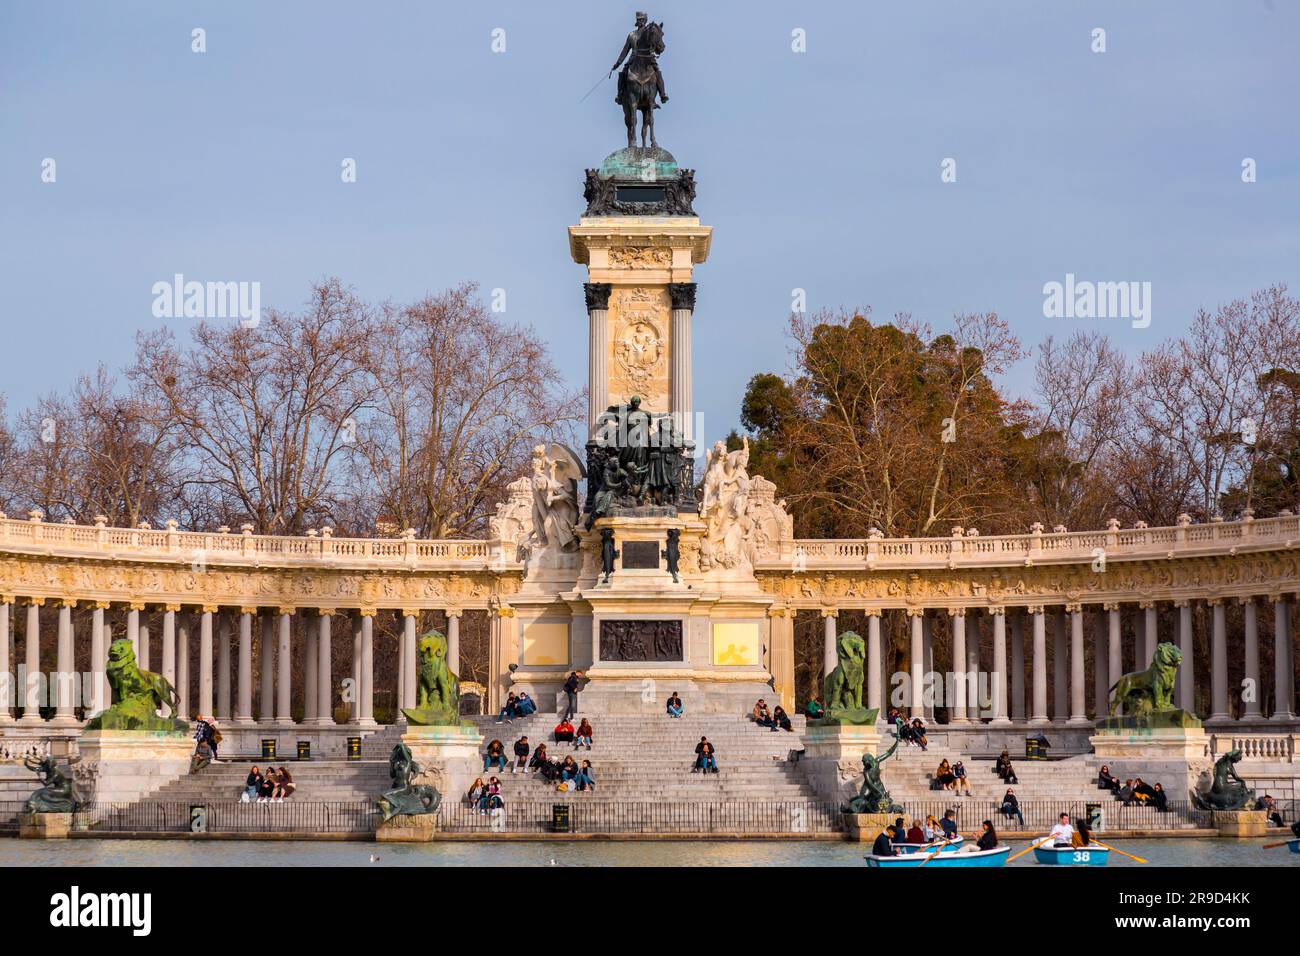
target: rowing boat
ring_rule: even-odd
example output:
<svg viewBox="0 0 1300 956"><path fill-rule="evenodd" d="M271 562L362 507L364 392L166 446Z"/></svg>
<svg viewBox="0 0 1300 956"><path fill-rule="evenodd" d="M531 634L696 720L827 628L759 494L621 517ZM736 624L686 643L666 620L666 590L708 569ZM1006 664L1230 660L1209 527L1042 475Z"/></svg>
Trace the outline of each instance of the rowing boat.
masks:
<svg viewBox="0 0 1300 956"><path fill-rule="evenodd" d="M941 847L941 844L936 842L927 844L903 843L893 843L894 848L902 855L909 855L917 853L928 854ZM946 853L958 850L965 839L959 835L952 842L942 846L942 852Z"/></svg>
<svg viewBox="0 0 1300 956"><path fill-rule="evenodd" d="M1010 849L1008 845L983 851L973 850L950 853L916 853L886 857L871 855L865 857L868 866L875 868L918 867L925 863L927 869L938 868L967 868L1000 867L1005 866Z"/></svg>
<svg viewBox="0 0 1300 956"><path fill-rule="evenodd" d="M1103 867L1107 865L1110 849L1093 844L1086 847L1051 847L1045 846L1035 847L1033 852L1037 863L1054 866L1086 866Z"/></svg>

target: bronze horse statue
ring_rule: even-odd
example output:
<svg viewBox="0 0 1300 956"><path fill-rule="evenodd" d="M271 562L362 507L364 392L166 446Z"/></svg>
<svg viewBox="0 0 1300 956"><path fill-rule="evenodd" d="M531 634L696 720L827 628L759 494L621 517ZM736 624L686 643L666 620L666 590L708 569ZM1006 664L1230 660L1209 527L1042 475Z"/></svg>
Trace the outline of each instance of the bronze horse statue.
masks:
<svg viewBox="0 0 1300 956"><path fill-rule="evenodd" d="M649 22L639 33L636 44L626 66L626 80L621 99L629 148L635 147L636 111L640 110L642 118L641 133L641 147L646 147L647 134L650 147L657 147L654 134L653 110L657 107L656 102L658 71L656 56L665 50L662 23Z"/></svg>

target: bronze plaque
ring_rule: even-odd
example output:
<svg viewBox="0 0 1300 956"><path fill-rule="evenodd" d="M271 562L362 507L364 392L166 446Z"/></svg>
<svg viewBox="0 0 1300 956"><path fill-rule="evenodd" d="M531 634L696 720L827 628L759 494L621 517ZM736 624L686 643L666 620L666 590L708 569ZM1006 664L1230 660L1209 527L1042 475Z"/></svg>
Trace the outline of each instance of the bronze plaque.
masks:
<svg viewBox="0 0 1300 956"><path fill-rule="evenodd" d="M623 569L651 569L656 571L659 567L660 546L658 541L625 541L620 544Z"/></svg>
<svg viewBox="0 0 1300 956"><path fill-rule="evenodd" d="M601 661L639 662L664 661L681 661L683 657L683 645L682 624L681 620L601 620L600 625L599 653Z"/></svg>

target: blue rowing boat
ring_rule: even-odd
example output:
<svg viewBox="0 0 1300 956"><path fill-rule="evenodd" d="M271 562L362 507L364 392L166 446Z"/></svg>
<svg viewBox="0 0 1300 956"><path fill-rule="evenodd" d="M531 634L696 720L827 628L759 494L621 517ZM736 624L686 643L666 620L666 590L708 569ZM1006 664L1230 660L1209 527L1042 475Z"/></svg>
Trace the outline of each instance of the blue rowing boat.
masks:
<svg viewBox="0 0 1300 956"><path fill-rule="evenodd" d="M1287 845L1291 853L1300 854L1300 839L1289 840Z"/></svg>
<svg viewBox="0 0 1300 956"><path fill-rule="evenodd" d="M909 843L894 843L894 847L900 854L911 855L919 852L929 854L940 848L940 843L921 844ZM964 838L959 835L951 842L942 846L942 853L954 852L959 849L964 842Z"/></svg>
<svg viewBox="0 0 1300 956"><path fill-rule="evenodd" d="M897 856L884 857L871 855L865 857L868 866L874 868L919 867L924 863L927 869L936 868L960 868L1005 867L1010 850L1010 846L1003 846L984 851L977 850L948 853L915 853Z"/></svg>
<svg viewBox="0 0 1300 956"><path fill-rule="evenodd" d="M1110 849L1094 844L1087 847L1062 847L1058 848L1043 846L1034 848L1036 862L1043 865L1060 866L1086 866L1103 867L1107 865Z"/></svg>

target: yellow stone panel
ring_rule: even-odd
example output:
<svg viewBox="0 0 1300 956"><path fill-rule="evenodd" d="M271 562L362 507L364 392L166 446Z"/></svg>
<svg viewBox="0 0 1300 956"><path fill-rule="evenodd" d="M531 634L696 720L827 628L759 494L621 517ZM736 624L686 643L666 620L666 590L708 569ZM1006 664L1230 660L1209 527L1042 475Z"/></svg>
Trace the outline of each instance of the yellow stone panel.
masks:
<svg viewBox="0 0 1300 956"><path fill-rule="evenodd" d="M712 625L713 661L714 666L756 666L761 664L761 630L758 622L719 622Z"/></svg>
<svg viewBox="0 0 1300 956"><path fill-rule="evenodd" d="M527 625L524 631L522 663L526 666L566 666L569 662L569 628L566 622L535 622Z"/></svg>

